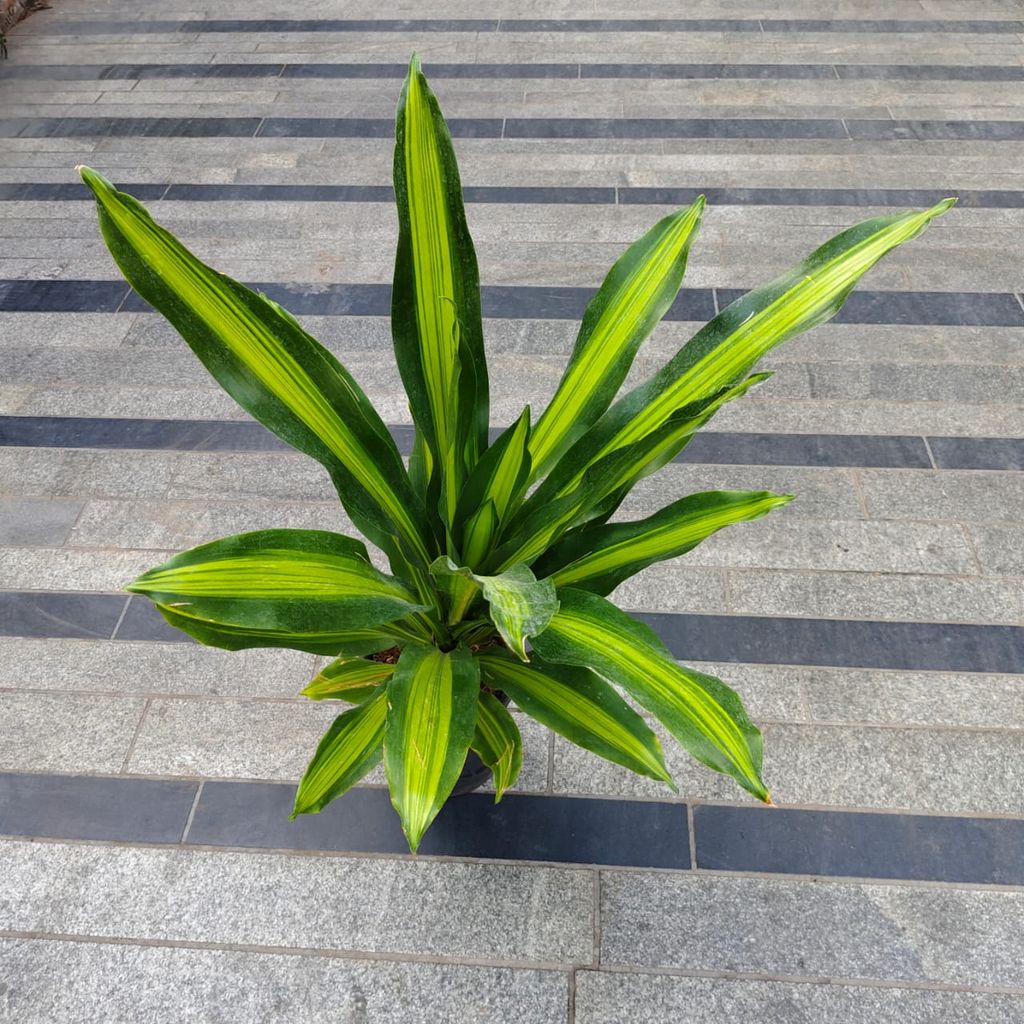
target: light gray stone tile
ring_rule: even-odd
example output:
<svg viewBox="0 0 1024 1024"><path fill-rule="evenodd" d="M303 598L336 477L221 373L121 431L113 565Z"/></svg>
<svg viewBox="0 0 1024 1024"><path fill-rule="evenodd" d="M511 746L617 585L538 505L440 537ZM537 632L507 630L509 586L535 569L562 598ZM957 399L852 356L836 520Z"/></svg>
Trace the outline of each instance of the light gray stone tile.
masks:
<svg viewBox="0 0 1024 1024"><path fill-rule="evenodd" d="M82 502L5 499L0 501L0 544L11 545L58 545L63 543L82 508Z"/></svg>
<svg viewBox="0 0 1024 1024"><path fill-rule="evenodd" d="M5 312L0 314L0 347L25 348L36 346L47 348L75 348L90 349L115 348L123 343L138 315L133 313L87 313ZM102 242L98 240L96 245L84 249L87 254L98 254L102 248ZM30 238L31 251L43 255L37 242ZM57 211L67 204L54 204Z"/></svg>
<svg viewBox="0 0 1024 1024"><path fill-rule="evenodd" d="M214 540L227 535L261 529L283 528L322 529L353 533L338 503L217 502L218 501L88 501L68 543L81 546L167 550L176 550Z"/></svg>
<svg viewBox="0 0 1024 1024"><path fill-rule="evenodd" d="M1024 576L1024 530L1017 527L1005 526L973 526L968 528L968 533L984 572L988 575L1003 576Z"/></svg>
<svg viewBox="0 0 1024 1024"><path fill-rule="evenodd" d="M602 963L810 977L824 977L1024 987L1024 971L1014 951L1017 920L1024 906L1024 893L790 880L607 872L602 875Z"/></svg>
<svg viewBox="0 0 1024 1024"><path fill-rule="evenodd" d="M972 731L949 728L887 727L763 722L764 750L763 776L777 804L891 809L948 814L1022 814L1024 802L1014 778L1021 742L1019 731ZM568 794L665 799L671 795L663 785L605 761L556 737L554 751L553 790ZM677 742L658 728L670 773L676 781L681 799L741 802L749 798L730 778L711 771L691 758Z"/></svg>
<svg viewBox="0 0 1024 1024"><path fill-rule="evenodd" d="M458 1024L505 1024L512 1019L535 1024L564 1024L567 980L561 972L269 954L114 944L97 944L51 941L0 940L0 970L6 978L17 979L4 993L5 1004L22 1024L47 1024L104 1019L108 1021L195 1021L216 1019L221 1024L286 1021L290 1024ZM50 969L56 961L63 965L59 977Z"/></svg>
<svg viewBox="0 0 1024 1024"><path fill-rule="evenodd" d="M707 429L747 432L817 433L995 437L1018 437L1024 434L1024 407L1015 405L909 401L893 402L866 400L784 400L762 399L755 396L729 405L718 414ZM26 408L39 399L33 397L26 400Z"/></svg>
<svg viewBox="0 0 1024 1024"><path fill-rule="evenodd" d="M228 652L193 644L21 638L4 638L0 678L0 686L13 689L96 691L142 696L159 695L236 696L248 698L296 696L315 673L313 655L287 650L253 650Z"/></svg>
<svg viewBox="0 0 1024 1024"><path fill-rule="evenodd" d="M144 705L141 699L87 695L0 692L0 767L6 770L42 772L88 772L111 773L120 771Z"/></svg>
<svg viewBox="0 0 1024 1024"><path fill-rule="evenodd" d="M775 720L801 720L806 717L801 687L802 680L800 674L804 670L794 666L780 666L692 661L685 661L688 666L718 677L739 693L748 712L756 721Z"/></svg>
<svg viewBox="0 0 1024 1024"><path fill-rule="evenodd" d="M6 588L21 590L119 591L145 571L169 557L170 553L147 551L142 552L78 550L65 548L9 548L0 548L0 575Z"/></svg>
<svg viewBox="0 0 1024 1024"><path fill-rule="evenodd" d="M0 401L6 414L17 413L23 415L54 415L178 419L244 419L248 416L230 397L218 389L194 387L187 388L101 387L86 388L66 387L39 387L24 390L10 389L11 397L7 399L8 389L0 390Z"/></svg>
<svg viewBox="0 0 1024 1024"><path fill-rule="evenodd" d="M953 524L849 521L819 521L788 516L783 511L765 520L738 524L711 537L683 558L687 564L743 569L830 570L844 572L884 572L969 575L978 571L961 528Z"/></svg>
<svg viewBox="0 0 1024 1024"><path fill-rule="evenodd" d="M47 449L2 448L0 454L0 492L10 496L51 498L78 497L161 497L166 491L178 455L148 452L103 451L84 449Z"/></svg>
<svg viewBox="0 0 1024 1024"><path fill-rule="evenodd" d="M624 501L619 518L633 518L651 514L673 501L692 492L721 489L765 489L796 495L796 501L772 515L791 517L810 517L828 519L857 519L863 516L850 471L843 469L825 469L796 467L670 464L655 474L642 480Z"/></svg>
<svg viewBox="0 0 1024 1024"><path fill-rule="evenodd" d="M981 523L995 521L1017 522L1024 499L1024 474L1005 472L971 471L947 471L863 470L860 474L869 515L879 519L946 519Z"/></svg>
<svg viewBox="0 0 1024 1024"><path fill-rule="evenodd" d="M345 706L334 702L233 700L214 701L157 699L150 705L128 766L132 773L147 774L298 781L314 752L322 735Z"/></svg>
<svg viewBox="0 0 1024 1024"><path fill-rule="evenodd" d="M487 865L407 859L366 859L10 842L5 853L5 899L0 897L0 928L103 937L229 943L307 949L426 954L494 960L569 963L591 962L593 951L593 880L589 871L521 865Z"/></svg>
<svg viewBox="0 0 1024 1024"><path fill-rule="evenodd" d="M780 667L772 671L786 674L803 690L811 718L827 721L857 721L876 724L966 726L1024 729L1024 683L1019 676L974 673L908 672L849 669L796 669Z"/></svg>
<svg viewBox="0 0 1024 1024"><path fill-rule="evenodd" d="M189 452L182 454L168 492L169 499L190 499L203 498L226 499L240 498L306 500L327 501L337 495L325 469L309 457L301 454L201 453Z"/></svg>
<svg viewBox="0 0 1024 1024"><path fill-rule="evenodd" d="M649 567L619 586L609 597L623 608L682 613L718 613L728 611L722 574L719 570L695 568L677 564L657 564Z"/></svg>
<svg viewBox="0 0 1024 1024"><path fill-rule="evenodd" d="M665 975L583 971L576 974L575 1024L617 1024L632 1019L641 1006L645 1024L702 1024L714 1020L777 1021L781 1024L887 1024L897 1020L914 1024L1020 1024L1024 1019L1024 1008L1018 995L813 983L793 983L717 978L674 977Z"/></svg>
<svg viewBox="0 0 1024 1024"><path fill-rule="evenodd" d="M794 615L829 618L888 619L907 621L994 624L1019 624L1024 617L1024 582L894 573L817 573L761 572L750 570L729 570L728 575L730 612L760 615Z"/></svg>

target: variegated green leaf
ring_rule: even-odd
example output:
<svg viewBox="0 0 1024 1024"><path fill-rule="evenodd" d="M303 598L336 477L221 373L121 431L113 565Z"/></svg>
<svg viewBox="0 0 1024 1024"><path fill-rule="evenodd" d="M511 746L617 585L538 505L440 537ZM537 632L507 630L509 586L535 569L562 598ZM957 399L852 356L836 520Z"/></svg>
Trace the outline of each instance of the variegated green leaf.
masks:
<svg viewBox="0 0 1024 1024"><path fill-rule="evenodd" d="M689 249L698 231L705 200L701 195L690 207L663 219L629 248L613 267L585 312L574 351L557 390L530 438L530 451L536 475L543 473L610 405L627 374L638 349L675 299L684 275Z"/></svg>
<svg viewBox="0 0 1024 1024"><path fill-rule="evenodd" d="M464 567L456 567L450 560L441 558L431 566L431 571L451 596L452 606L449 622L458 623L472 604L477 588L488 605L492 621L510 649L524 661L528 660L525 644L528 639L545 629L558 606L554 585L549 580L538 580L528 566L520 564L512 566L501 574L491 576L476 574Z"/></svg>
<svg viewBox="0 0 1024 1024"><path fill-rule="evenodd" d="M435 541L425 519L421 501L411 488L402 460L387 429L350 374L279 305L203 264L171 234L155 222L143 206L90 168L80 168L81 176L97 198L101 231L115 260L134 290L169 320L219 383L242 407L289 444L317 459L327 468L352 519L376 543L385 544L387 536L396 536L425 565L436 555Z"/></svg>
<svg viewBox="0 0 1024 1024"><path fill-rule="evenodd" d="M530 412L528 407L516 422L503 433L483 454L466 483L459 501L456 520L467 524L462 540L462 562L474 568L487 553L499 525L518 501L527 485L530 473L530 460L527 448L530 430L529 419Z"/></svg>
<svg viewBox="0 0 1024 1024"><path fill-rule="evenodd" d="M504 792L514 784L521 770L523 754L521 737L515 721L504 705L491 693L480 690L477 720L475 733L471 746L486 766L491 769L495 790L495 803L500 802Z"/></svg>
<svg viewBox="0 0 1024 1024"><path fill-rule="evenodd" d="M729 775L756 798L770 803L770 797L761 777L762 745L760 733L749 720L737 695L718 679L678 665L653 631L602 597L570 588L558 591L561 605L547 630L532 641L538 654L549 661L589 667L620 687L655 716L694 757L715 770Z"/></svg>
<svg viewBox="0 0 1024 1024"><path fill-rule="evenodd" d="M478 566L492 545L499 532L500 524L496 507L493 501L487 501L465 519L462 540L462 549L464 553L464 559L469 566Z"/></svg>
<svg viewBox="0 0 1024 1024"><path fill-rule="evenodd" d="M508 694L522 711L577 745L639 774L665 782L676 789L666 768L659 740L642 719L618 694L614 689L588 669L545 662L534 654L528 666L500 654L487 652L477 655L484 682Z"/></svg>
<svg viewBox="0 0 1024 1024"><path fill-rule="evenodd" d="M317 813L363 778L381 760L387 707L386 690L382 687L370 699L338 716L323 737L298 786L291 819L305 813Z"/></svg>
<svg viewBox="0 0 1024 1024"><path fill-rule="evenodd" d="M392 297L392 327L397 359L416 422L432 452L431 463L437 473L443 517L449 527L453 524L457 499L466 474L486 444L488 420L488 393L476 259L463 208L460 180L451 139L438 104L414 56L400 100L396 124L394 181L399 220L399 238Z"/></svg>
<svg viewBox="0 0 1024 1024"><path fill-rule="evenodd" d="M415 594L403 583L378 571L370 563L362 543L332 532L303 530L267 530L233 536L194 548L143 574L125 589L141 594L187 618L220 625L313 634L378 626L422 610Z"/></svg>
<svg viewBox="0 0 1024 1024"><path fill-rule="evenodd" d="M633 444L666 422L681 409L707 399L739 381L761 357L777 345L830 319L839 311L859 279L893 248L919 235L933 219L948 210L955 200L949 198L929 209L867 220L833 237L798 266L772 282L751 291L727 307L696 334L658 374L620 399L562 458L574 475L612 451Z"/></svg>
<svg viewBox="0 0 1024 1024"><path fill-rule="evenodd" d="M643 520L584 528L568 535L546 554L536 568L543 575L549 575L557 587L575 587L606 596L623 581L653 563L687 553L710 535L732 524L757 519L792 500L792 496L762 491L712 491L689 495Z"/></svg>
<svg viewBox="0 0 1024 1024"><path fill-rule="evenodd" d="M699 428L726 402L745 393L766 375L755 375L709 400L681 410L655 430L632 444L612 451L578 474L574 473L571 464L563 460L522 507L509 525L509 535L494 552L486 568L501 571L520 562L530 563L555 544L563 534L592 520L605 521L639 479L655 471L681 451Z"/></svg>
<svg viewBox="0 0 1024 1024"><path fill-rule="evenodd" d="M427 642L428 636L417 621L409 619L390 622L378 627L348 629L342 624L315 631L244 627L212 622L182 614L179 610L165 605L157 604L157 609L168 624L192 637L204 645L230 650L240 650L254 648L283 648L330 656L361 656L407 642Z"/></svg>
<svg viewBox="0 0 1024 1024"><path fill-rule="evenodd" d="M345 656L337 659L325 666L300 694L314 700L339 699L355 704L361 703L375 692L394 672L394 664L387 663L362 657Z"/></svg>
<svg viewBox="0 0 1024 1024"><path fill-rule="evenodd" d="M415 852L425 832L451 792L461 772L476 726L479 683L479 668L473 656L464 648L445 653L433 647L410 644L403 649L394 673L387 684L388 713L384 742L384 760L392 802L401 819L404 833L411 849Z"/></svg>

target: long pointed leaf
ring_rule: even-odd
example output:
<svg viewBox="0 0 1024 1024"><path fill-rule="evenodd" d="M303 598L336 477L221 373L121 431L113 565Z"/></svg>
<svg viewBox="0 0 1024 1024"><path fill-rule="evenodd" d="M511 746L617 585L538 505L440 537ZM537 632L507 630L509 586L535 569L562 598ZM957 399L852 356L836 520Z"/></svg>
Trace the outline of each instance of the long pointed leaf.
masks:
<svg viewBox="0 0 1024 1024"><path fill-rule="evenodd" d="M401 457L387 429L350 374L280 306L202 263L130 196L116 191L106 179L87 167L80 174L97 199L101 230L112 255L134 290L169 320L219 383L246 410L285 441L326 466L352 519L378 544L389 535L397 536L424 565L434 558L434 542L418 498L412 490Z"/></svg>
<svg viewBox="0 0 1024 1024"><path fill-rule="evenodd" d="M409 645L403 649L394 673L387 685L388 712L384 743L384 760L392 802L401 819L404 833L411 849L415 852L425 832L451 792L463 766L476 726L480 668L468 650L459 649L446 653L432 647Z"/></svg>
<svg viewBox="0 0 1024 1024"><path fill-rule="evenodd" d="M575 587L603 595L610 593L623 581L653 563L681 555L691 550L712 534L732 524L757 519L792 500L792 496L762 491L711 491L690 495L668 506L652 516L638 521L584 528L568 535L546 555L536 568L540 574L549 575L557 587Z"/></svg>
<svg viewBox="0 0 1024 1024"><path fill-rule="evenodd" d="M800 264L772 282L751 291L727 307L695 335L660 372L616 402L601 419L565 455L556 469L577 474L610 452L634 443L658 428L681 409L707 399L741 380L761 357L777 345L832 318L839 311L860 277L895 247L919 235L933 219L947 211L955 200L948 199L929 209L867 220L833 237Z"/></svg>
<svg viewBox="0 0 1024 1024"><path fill-rule="evenodd" d="M638 480L660 468L684 447L697 431L724 403L744 394L766 375L756 375L714 396L709 400L682 409L650 433L630 444L611 451L575 475L571 464L563 460L530 497L509 524L509 538L502 542L488 561L499 571L519 562L531 563L569 530L593 520L605 521Z"/></svg>
<svg viewBox="0 0 1024 1024"><path fill-rule="evenodd" d="M588 669L545 662L534 655L530 665L521 664L506 656L487 653L478 655L483 679L490 685L507 693L521 710L577 745L639 774L665 782L675 788L665 765L660 742L641 717L622 699L614 689Z"/></svg>
<svg viewBox="0 0 1024 1024"><path fill-rule="evenodd" d="M466 483L459 500L456 521L468 523L462 539L462 561L472 568L487 554L494 532L520 497L528 484L530 473L530 459L527 448L530 431L529 417L531 412L527 407L516 422L505 431L483 454Z"/></svg>
<svg viewBox="0 0 1024 1024"><path fill-rule="evenodd" d="M394 672L394 665L361 657L342 657L326 665L300 693L311 700L339 699L358 705L374 693Z"/></svg>
<svg viewBox="0 0 1024 1024"><path fill-rule="evenodd" d="M415 420L433 453L432 464L440 474L441 503L445 521L451 527L463 478L487 443L488 395L476 257L463 210L460 180L451 139L438 104L414 56L401 96L396 123L394 180L399 219L399 239L392 299L392 322L396 355Z"/></svg>
<svg viewBox="0 0 1024 1024"><path fill-rule="evenodd" d="M302 814L319 812L330 802L344 793L381 761L387 707L386 692L382 687L377 694L364 703L339 715L323 737L297 788L291 820Z"/></svg>
<svg viewBox="0 0 1024 1024"><path fill-rule="evenodd" d="M219 625L291 632L328 633L343 625L347 629L373 628L424 609L404 583L380 573L369 561L362 543L341 535L322 531L284 529L253 532L225 538L188 550L143 574L125 589L145 596L185 617Z"/></svg>
<svg viewBox="0 0 1024 1024"><path fill-rule="evenodd" d="M182 614L178 609L157 603L157 609L168 624L192 637L204 645L230 650L240 650L254 648L283 648L330 656L362 656L406 642L421 643L428 639L420 626L412 620L393 621L378 627L348 628L341 624L316 631L243 627L212 622Z"/></svg>
<svg viewBox="0 0 1024 1024"><path fill-rule="evenodd" d="M600 596L569 588L559 591L561 606L547 630L532 641L537 652L547 660L590 668L621 687L656 717L694 757L715 770L729 775L759 800L771 801L761 777L762 744L760 733L749 720L737 695L718 679L678 665L653 631Z"/></svg>
<svg viewBox="0 0 1024 1024"><path fill-rule="evenodd" d="M705 201L701 196L689 207L663 219L627 250L614 265L599 290L586 309L571 358L555 395L536 426L529 444L536 475L543 473L610 405L627 374L638 349L675 299L684 275L689 249L698 231Z"/></svg>
<svg viewBox="0 0 1024 1024"><path fill-rule="evenodd" d="M495 803L499 802L507 789L514 784L521 770L523 754L522 741L518 728L513 717L502 703L488 691L480 690L477 723L471 747L487 767L491 769L495 790Z"/></svg>

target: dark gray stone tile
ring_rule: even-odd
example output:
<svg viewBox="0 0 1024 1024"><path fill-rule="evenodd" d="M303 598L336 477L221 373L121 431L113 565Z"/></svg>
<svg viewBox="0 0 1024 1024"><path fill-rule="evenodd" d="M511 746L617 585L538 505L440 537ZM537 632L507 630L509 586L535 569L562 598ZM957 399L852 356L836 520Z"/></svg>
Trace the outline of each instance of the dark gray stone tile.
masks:
<svg viewBox="0 0 1024 1024"><path fill-rule="evenodd" d="M835 323L949 325L972 326L1024 326L1024 311L1013 294L1007 293L884 291L857 290L851 294L835 318ZM744 295L741 289L715 289L721 308Z"/></svg>
<svg viewBox="0 0 1024 1024"><path fill-rule="evenodd" d="M931 65L924 64L894 65L866 64L835 64L834 68L838 77L846 79L880 79L946 81L1018 81L1024 79L1024 66L1012 65Z"/></svg>
<svg viewBox="0 0 1024 1024"><path fill-rule="evenodd" d="M256 421L159 420L93 417L11 417L0 417L0 446L203 451L290 451L289 447Z"/></svg>
<svg viewBox="0 0 1024 1024"><path fill-rule="evenodd" d="M1024 671L1024 631L1021 627L752 616L679 615L635 612L635 616L656 630L676 657L693 660L774 664L826 665L852 667L1014 673Z"/></svg>
<svg viewBox="0 0 1024 1024"><path fill-rule="evenodd" d="M255 135L262 119L255 117L204 117L184 118L162 117L75 117L53 118L25 118L18 134L18 138L102 137L106 138L141 137L169 138L173 137L196 138L225 137L250 138Z"/></svg>
<svg viewBox="0 0 1024 1024"><path fill-rule="evenodd" d="M909 140L978 141L1024 141L1024 122L1009 120L1004 121L962 120L891 120L845 119L851 140Z"/></svg>
<svg viewBox="0 0 1024 1024"><path fill-rule="evenodd" d="M694 64L640 63L613 63L609 64L580 64L580 77L585 78L632 78L664 80L713 79L834 79L835 75L832 64L766 64L744 63L730 64L716 63Z"/></svg>
<svg viewBox="0 0 1024 1024"><path fill-rule="evenodd" d="M0 834L37 837L132 842L175 843L181 840L199 783L60 775L0 773Z"/></svg>
<svg viewBox="0 0 1024 1024"><path fill-rule="evenodd" d="M128 286L122 281L101 280L97 281L63 279L59 281L45 280L12 280L0 281L0 311L37 312L115 312L124 300L129 291Z"/></svg>
<svg viewBox="0 0 1024 1024"><path fill-rule="evenodd" d="M585 799L509 794L497 806L489 794L460 795L447 803L419 848L421 853L447 856L688 869L690 864L685 806L679 804ZM326 850L371 853L404 853L407 848L385 788L355 788L322 812L289 822L295 787L287 785L214 781L205 784L187 839L189 843L279 849Z"/></svg>
<svg viewBox="0 0 1024 1024"><path fill-rule="evenodd" d="M391 138L395 132L392 119L380 118L275 117L269 117L264 119L256 134L260 137L281 138ZM502 120L498 118L449 118L447 123L452 136L458 138L501 138Z"/></svg>
<svg viewBox="0 0 1024 1024"><path fill-rule="evenodd" d="M751 465L779 465L824 467L867 466L893 468L932 468L923 439L919 437L793 434L758 434L722 432L706 432L697 435L676 461L688 463Z"/></svg>
<svg viewBox="0 0 1024 1024"><path fill-rule="evenodd" d="M0 500L0 545L38 545L59 546L64 543L83 506L83 502L69 501L57 501L8 498Z"/></svg>
<svg viewBox="0 0 1024 1024"><path fill-rule="evenodd" d="M1024 440L1014 438L929 437L928 441L937 467L941 469L972 469L1017 471L1024 470Z"/></svg>
<svg viewBox="0 0 1024 1024"><path fill-rule="evenodd" d="M961 883L1024 885L1024 821L995 819L703 805L693 809L697 867L718 870L921 880Z"/></svg>
<svg viewBox="0 0 1024 1024"><path fill-rule="evenodd" d="M68 637L109 639L125 605L126 598L120 595L2 591L0 595L0 635L31 637Z"/></svg>
<svg viewBox="0 0 1024 1024"><path fill-rule="evenodd" d="M170 626L162 617L157 609L150 601L133 595L129 600L127 610L117 630L115 640L191 643L195 642L188 635Z"/></svg>
<svg viewBox="0 0 1024 1024"><path fill-rule="evenodd" d="M731 119L633 118L628 119L594 118L507 118L503 137L511 139L762 139L834 139L847 137L842 121L832 119L735 118Z"/></svg>

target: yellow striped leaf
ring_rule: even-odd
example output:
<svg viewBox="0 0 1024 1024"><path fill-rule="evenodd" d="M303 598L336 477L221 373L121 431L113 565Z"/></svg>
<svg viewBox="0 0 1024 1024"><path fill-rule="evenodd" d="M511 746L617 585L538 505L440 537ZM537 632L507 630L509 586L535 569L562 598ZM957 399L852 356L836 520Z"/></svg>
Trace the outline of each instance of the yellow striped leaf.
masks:
<svg viewBox="0 0 1024 1024"><path fill-rule="evenodd" d="M379 626L424 609L407 585L378 571L370 564L364 546L356 540L324 531L296 530L267 530L229 537L186 551L142 575L125 589L144 595L181 616L218 625L311 634L328 634L343 626L348 630Z"/></svg>
<svg viewBox="0 0 1024 1024"><path fill-rule="evenodd" d="M505 431L483 454L466 483L459 500L456 522L466 522L461 549L463 563L474 568L486 556L498 528L518 502L529 481L530 471L530 459L527 447L530 431L529 417L531 412L527 407L516 422Z"/></svg>
<svg viewBox="0 0 1024 1024"><path fill-rule="evenodd" d="M460 775L476 726L480 670L473 656L464 648L445 653L436 648L412 644L405 647L387 687L388 712L384 741L384 762L393 805L400 816L404 833L413 853L417 849L423 835L446 800Z"/></svg>
<svg viewBox="0 0 1024 1024"><path fill-rule="evenodd" d="M80 168L81 176L97 198L101 230L112 255L134 290L169 320L219 383L246 410L286 442L319 460L328 470L351 517L374 542L386 547L388 536L395 536L425 565L435 557L435 540L425 520L421 502L412 490L401 457L387 429L350 374L279 305L206 266L155 221L138 201L114 188L105 178L89 168Z"/></svg>
<svg viewBox="0 0 1024 1024"><path fill-rule="evenodd" d="M740 381L760 358L777 345L830 319L839 311L859 279L889 251L920 234L933 219L948 210L955 200L948 199L929 209L871 219L838 234L785 275L750 292L726 308L695 335L659 373L617 401L600 420L565 455L556 469L564 477L574 477L609 453L631 445L662 426L681 410L708 399Z"/></svg>
<svg viewBox="0 0 1024 1024"><path fill-rule="evenodd" d="M684 408L655 430L632 444L613 450L579 473L575 473L573 464L564 459L529 498L509 524L509 537L496 550L490 560L499 572L518 562L531 563L551 547L570 529L595 520L603 523L614 512L623 498L638 480L660 468L681 451L697 431L724 403L744 394L768 375L760 373L706 401Z"/></svg>
<svg viewBox="0 0 1024 1024"><path fill-rule="evenodd" d="M705 203L702 195L691 206L661 220L618 259L585 312L573 353L555 395L536 426L529 443L535 473L541 474L608 408L627 374L638 349L675 299L684 275L690 246L698 231Z"/></svg>
<svg viewBox="0 0 1024 1024"><path fill-rule="evenodd" d="M532 641L537 653L548 661L588 667L621 688L656 717L697 760L729 776L758 799L770 803L770 796L761 778L762 745L760 733L749 720L737 695L718 679L678 665L653 631L602 597L570 588L559 591L561 606L547 630Z"/></svg>
<svg viewBox="0 0 1024 1024"><path fill-rule="evenodd" d="M643 520L583 528L568 535L546 554L536 568L539 573L550 576L556 587L577 587L602 595L610 593L623 581L651 564L686 553L717 531L736 523L754 520L791 501L793 496L761 491L710 491L687 496Z"/></svg>
<svg viewBox="0 0 1024 1024"><path fill-rule="evenodd" d="M460 180L451 139L438 104L414 56L400 99L396 123L394 181L399 220L399 237L392 297L392 328L397 359L414 418L431 451L444 521L449 527L453 524L458 496L466 474L486 445L488 418L488 393L476 258L463 207Z"/></svg>
<svg viewBox="0 0 1024 1024"><path fill-rule="evenodd" d="M427 642L428 636L416 620L410 619L393 621L378 627L348 629L342 624L320 630L256 628L222 624L182 614L179 609L157 603L156 608L169 625L189 635L204 645L230 650L257 648L287 648L328 656L361 656L407 642L420 643Z"/></svg>
<svg viewBox="0 0 1024 1024"><path fill-rule="evenodd" d="M514 784L521 770L523 754L521 736L513 717L502 703L491 693L480 690L476 728L471 747L491 771L495 788L495 803L500 802L504 792Z"/></svg>
<svg viewBox="0 0 1024 1024"><path fill-rule="evenodd" d="M477 656L485 683L508 694L522 711L579 746L637 773L675 786L667 770L659 740L644 721L618 694L614 689L588 669L545 662L534 655L529 666L497 653L484 653Z"/></svg>
<svg viewBox="0 0 1024 1024"><path fill-rule="evenodd" d="M382 686L374 697L338 716L323 737L297 788L291 821L302 814L317 813L363 778L381 759L387 708L386 691Z"/></svg>
<svg viewBox="0 0 1024 1024"><path fill-rule="evenodd" d="M362 657L343 656L328 664L318 674L300 693L313 700L339 699L355 704L361 703L378 689L380 684L390 678L394 671L394 665Z"/></svg>

